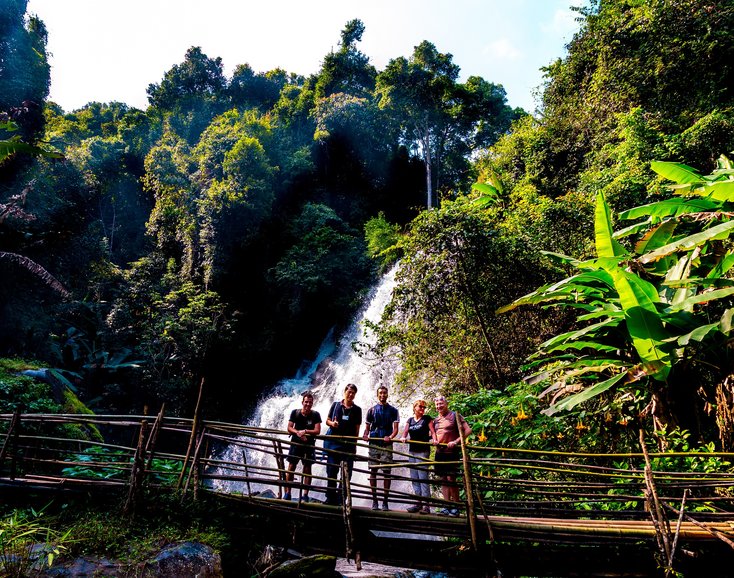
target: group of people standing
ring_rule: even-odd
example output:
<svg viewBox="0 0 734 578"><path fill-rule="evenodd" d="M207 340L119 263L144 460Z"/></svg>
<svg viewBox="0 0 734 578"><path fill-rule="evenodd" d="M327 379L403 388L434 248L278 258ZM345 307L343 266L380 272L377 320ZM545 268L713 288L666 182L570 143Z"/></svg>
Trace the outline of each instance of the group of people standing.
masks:
<svg viewBox="0 0 734 578"><path fill-rule="evenodd" d="M419 501L406 509L413 513L430 513L429 463L431 446L436 446L434 472L441 482L442 495L445 501L453 504L459 502L459 488L456 482L461 454L461 437L467 438L471 433L471 428L463 417L449 409L445 398L437 395L435 402L437 417L427 415L427 402L421 398L413 403L413 415L406 422L399 441L408 442L409 470L414 493ZM398 434L400 419L398 409L388 403L388 388L382 384L376 389L377 403L367 410L362 438L369 444L370 485L373 510L388 510L393 467L398 467L393 456L392 445ZM327 451L326 473L327 477L326 504L337 505L341 502L336 487L340 469L345 463L347 479L351 479L357 446L356 442L362 422L362 409L354 403L357 387L353 383L345 387L343 399L332 404L325 421L328 428L323 448ZM314 395L308 391L302 394L302 407L291 412L288 423L288 431L291 435L286 482L292 482L297 464L303 462L303 488L301 500L308 502L311 483L312 466L315 461L315 437L321 434L321 415L313 409ZM458 508L450 505L440 510L440 514L458 516ZM378 476L382 471L382 489L378 489ZM291 500L290 488L284 493L284 499Z"/></svg>

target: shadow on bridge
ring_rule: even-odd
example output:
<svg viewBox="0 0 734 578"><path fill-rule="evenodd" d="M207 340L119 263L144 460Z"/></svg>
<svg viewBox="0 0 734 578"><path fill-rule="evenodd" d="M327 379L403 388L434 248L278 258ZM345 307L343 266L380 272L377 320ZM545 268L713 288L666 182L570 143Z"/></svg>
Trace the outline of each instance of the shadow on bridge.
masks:
<svg viewBox="0 0 734 578"><path fill-rule="evenodd" d="M469 446L463 442L459 482L462 492L461 514L455 518L436 514L448 505L434 486L430 515L407 512L418 500L408 489L409 465L401 444L394 445L392 479L404 483L390 493L390 511L374 511L365 506L373 500L370 487L358 479L369 471L360 452L353 481L341 484L341 506L325 505L321 499L302 500L303 480L286 481L284 462L290 436L287 432L227 423L165 417L162 412L155 416L0 414L0 486L4 491L87 492L125 496L125 509L131 513L142 506L143 487L179 492L182 500L199 498L203 493L228 505L237 531L256 532L259 537L309 553L323 552L354 559L358 567L363 560L421 568L499 575L572 576L651 576L673 567L693 575L728 576L734 554L731 454L706 454L705 458L718 457L721 469L696 473L654 470L652 464L702 459L701 454L580 454ZM327 480L316 465L310 495L321 497ZM320 448L318 459L322 464L327 451ZM282 500L286 490L294 499ZM342 467L342 481L349 477Z"/></svg>

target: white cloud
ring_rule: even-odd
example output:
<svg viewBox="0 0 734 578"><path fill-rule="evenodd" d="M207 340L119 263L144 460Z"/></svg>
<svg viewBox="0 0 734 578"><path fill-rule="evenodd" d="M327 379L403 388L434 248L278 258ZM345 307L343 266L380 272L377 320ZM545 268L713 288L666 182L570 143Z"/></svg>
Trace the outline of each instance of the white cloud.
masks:
<svg viewBox="0 0 734 578"><path fill-rule="evenodd" d="M522 51L512 44L512 42L506 38L501 38L485 46L483 50L484 54L493 58L510 61L517 61L521 59L523 55Z"/></svg>
<svg viewBox="0 0 734 578"><path fill-rule="evenodd" d="M540 25L541 30L546 34L562 38L566 41L570 41L574 33L578 30L579 24L577 20L579 17L579 13L570 9L567 4L567 0L566 1L563 8L559 8L554 12L550 21L545 22ZM571 5L578 6L585 4L580 0L571 1Z"/></svg>

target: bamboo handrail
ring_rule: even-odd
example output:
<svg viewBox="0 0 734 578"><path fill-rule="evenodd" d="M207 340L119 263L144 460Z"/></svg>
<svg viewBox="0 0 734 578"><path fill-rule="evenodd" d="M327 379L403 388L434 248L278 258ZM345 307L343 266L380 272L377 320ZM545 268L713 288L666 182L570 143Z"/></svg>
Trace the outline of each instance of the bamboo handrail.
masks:
<svg viewBox="0 0 734 578"><path fill-rule="evenodd" d="M578 454L562 452L477 448L462 441L462 459L456 462L464 473L456 479L466 490L467 519L457 519L419 516L398 511L372 513L359 506L370 501L370 486L353 480L347 487L355 503L349 517L357 538L366 522L376 529L414 528L426 534L426 524L438 532L453 536L471 537L473 546L480 550L486 535L544 542L618 539L654 541L654 525L642 508L644 503L645 469L656 486L661 508L675 508L677 516L681 514L684 494L686 504L705 504L718 512L696 514L698 526L684 512L679 532L671 533L668 560L674 555L680 540L728 540L734 545L730 522L734 522L734 500L734 471L684 472L653 471L634 461L629 469L615 467L612 461L620 457L644 457L644 451L638 454ZM202 420L197 421L158 414L150 435L143 440L142 450L113 442L128 437L124 432L141 424L132 416L113 416L18 414L24 425L22 433L15 432L17 448L23 459L15 482L6 477L8 469L0 470L0 484L54 485L71 488L122 488L130 485L136 455L146 458L137 479L157 487L166 487L185 470L182 497L194 484L194 491L219 492L223 484L242 483L243 499L252 501L262 489L302 488L302 481L285 482L285 465L276 468L276 456L286 454L291 443L289 434L281 430ZM113 427L110 441L69 440L56 434L63 423L91 423ZM276 508L299 508L299 516L330 515L332 506L269 499L265 506ZM409 481L407 454L397 442L393 446L393 464L379 464L393 470L392 479ZM360 436L315 436L317 440L332 439L353 443L358 447L354 472L370 472ZM317 446L316 471L312 471L311 496L322 494L327 479L318 468L329 451ZM157 472L152 459L154 451L157 459L185 462L180 471ZM395 504L416 504L416 496L397 487L392 489L390 497ZM681 452L650 454L648 458L693 456L703 458L734 454ZM83 454L94 445L122 455ZM193 431L199 432L186 460L186 443ZM63 468L78 468L77 477L59 475ZM234 457L217 451L226 446L237 447ZM447 504L440 498L432 497L429 504L440 507ZM107 473L120 479L95 479ZM421 465L430 466L436 462L428 458ZM0 420L8 421L10 414L2 414ZM76 456L90 456L89 462ZM433 488L440 482L430 479Z"/></svg>

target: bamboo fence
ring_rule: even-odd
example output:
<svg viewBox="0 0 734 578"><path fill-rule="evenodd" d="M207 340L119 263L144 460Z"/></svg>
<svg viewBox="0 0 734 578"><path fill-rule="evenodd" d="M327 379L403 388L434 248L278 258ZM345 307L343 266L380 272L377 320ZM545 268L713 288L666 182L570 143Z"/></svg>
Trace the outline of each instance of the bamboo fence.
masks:
<svg viewBox="0 0 734 578"><path fill-rule="evenodd" d="M287 455L292 440L286 431L213 421L166 416L162 410L157 416L52 414L0 414L0 485L35 488L120 490L129 513L142 506L144 487L166 489L180 494L182 500L196 498L202 491L245 506L289 511L307 520L343 521L349 555L359 561L359 543L363 528L466 539L474 550L483 550L498 540L555 544L638 543L643 540L664 554L671 567L676 548L707 543L734 545L734 471L731 453L675 453L585 454L471 446L462 438L462 456L455 464L463 501L457 505L441 499L440 479L431 478L430 516L405 512L419 500L410 488L409 454L403 444L394 444L393 463L378 471L378 478L388 472L393 481L389 511L371 511L372 489L365 483L344 480L347 468L341 468L342 506L324 505L326 450L321 447L324 436L317 436L316 457L309 488L299 467L292 481L288 481ZM651 468L652 458L699 460L718 458L721 467L699 471L662 471ZM370 470L362 438L337 438L358 445L354 471L369 476ZM105 442L68 437L78 426L93 425L103 434ZM461 516L438 516L439 510L458 506ZM429 459L421 467L431 468L435 462ZM288 493L294 500L278 499Z"/></svg>

